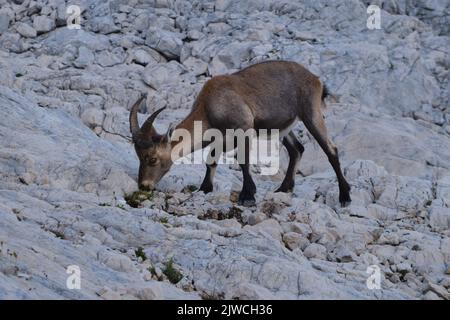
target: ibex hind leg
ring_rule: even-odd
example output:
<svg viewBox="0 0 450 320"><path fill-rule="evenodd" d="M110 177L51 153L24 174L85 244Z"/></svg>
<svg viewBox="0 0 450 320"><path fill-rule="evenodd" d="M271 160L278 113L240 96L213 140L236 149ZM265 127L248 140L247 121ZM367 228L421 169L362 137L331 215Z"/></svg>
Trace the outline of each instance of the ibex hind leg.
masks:
<svg viewBox="0 0 450 320"><path fill-rule="evenodd" d="M336 147L328 137L326 125L320 107L320 100L318 104L311 107L308 112L306 112L302 119L307 129L316 140L325 153L336 174L339 186L339 199L341 206L345 207L351 202L350 191L350 186L346 180L342 172L338 155L338 151Z"/></svg>
<svg viewBox="0 0 450 320"><path fill-rule="evenodd" d="M288 167L286 173L285 177L281 185L275 192L292 192L295 184L295 177L296 171L302 155L304 151L304 147L298 140L295 135L291 130L287 136L283 138L282 142L288 152L290 158Z"/></svg>

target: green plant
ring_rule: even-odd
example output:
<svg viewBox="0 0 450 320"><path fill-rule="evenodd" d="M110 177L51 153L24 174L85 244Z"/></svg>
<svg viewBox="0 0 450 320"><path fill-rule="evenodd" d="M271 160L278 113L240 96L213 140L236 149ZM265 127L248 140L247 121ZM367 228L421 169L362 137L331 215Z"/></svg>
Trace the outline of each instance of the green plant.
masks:
<svg viewBox="0 0 450 320"><path fill-rule="evenodd" d="M104 207L109 206L110 208L111 204L107 203L101 203L98 205Z"/></svg>
<svg viewBox="0 0 450 320"><path fill-rule="evenodd" d="M162 276L158 276L157 271L156 273L156 268L153 266L152 266L148 268L148 270L151 274L154 277L159 281L163 281L163 280Z"/></svg>
<svg viewBox="0 0 450 320"><path fill-rule="evenodd" d="M196 191L198 189L197 186L193 185L187 185L185 188L187 191L192 192Z"/></svg>
<svg viewBox="0 0 450 320"><path fill-rule="evenodd" d="M143 191L139 190L134 192L130 194L126 194L125 196L125 200L127 204L134 208L138 208L140 204L146 200L150 200L153 199L153 192L151 191Z"/></svg>
<svg viewBox="0 0 450 320"><path fill-rule="evenodd" d="M164 224L168 223L168 218L166 217L161 217L159 220L160 222Z"/></svg>
<svg viewBox="0 0 450 320"><path fill-rule="evenodd" d="M63 240L67 239L66 238L63 232L61 232L57 230L48 230L52 233L58 238Z"/></svg>
<svg viewBox="0 0 450 320"><path fill-rule="evenodd" d="M147 257L142 247L138 247L135 251L136 258L137 257L142 259L142 261L148 260L147 259Z"/></svg>
<svg viewBox="0 0 450 320"><path fill-rule="evenodd" d="M122 210L126 210L124 205L119 203L119 204L116 205L116 207L122 209Z"/></svg>
<svg viewBox="0 0 450 320"><path fill-rule="evenodd" d="M165 263L165 267L163 271L163 273L168 279L171 283L175 284L179 282L183 277L183 276L180 271L179 271L174 267L173 263L173 259L170 259L169 261Z"/></svg>

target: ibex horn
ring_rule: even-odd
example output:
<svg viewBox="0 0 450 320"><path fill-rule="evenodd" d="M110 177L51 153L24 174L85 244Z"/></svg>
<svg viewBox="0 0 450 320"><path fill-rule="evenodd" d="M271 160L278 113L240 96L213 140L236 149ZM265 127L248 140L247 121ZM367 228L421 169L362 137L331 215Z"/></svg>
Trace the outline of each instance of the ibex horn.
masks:
<svg viewBox="0 0 450 320"><path fill-rule="evenodd" d="M146 95L142 95L135 103L131 109L130 112L129 120L130 124L130 131L132 135L134 141L136 137L140 130L137 114L140 106Z"/></svg>
<svg viewBox="0 0 450 320"><path fill-rule="evenodd" d="M156 118L160 112L161 112L167 107L162 107L156 111L150 116L149 117L142 126L141 129L142 134L146 137L150 137L157 133L156 132L153 128L153 123Z"/></svg>

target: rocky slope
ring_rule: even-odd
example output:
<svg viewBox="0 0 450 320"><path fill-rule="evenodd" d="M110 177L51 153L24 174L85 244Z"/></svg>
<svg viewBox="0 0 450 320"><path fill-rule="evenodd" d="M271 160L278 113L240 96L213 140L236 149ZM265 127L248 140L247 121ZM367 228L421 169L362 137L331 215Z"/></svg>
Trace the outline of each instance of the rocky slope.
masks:
<svg viewBox="0 0 450 320"><path fill-rule="evenodd" d="M380 31L366 28L366 1L344 0L331 4L326 1L225 0L207 1L162 0L128 1L0 0L0 298L176 299L247 298L300 299L310 298L391 299L450 299L450 164L449 1L387 1L370 2L382 6ZM335 98L329 101L326 119L331 137L338 146L345 173L353 187L351 207L340 208L337 203L337 183L324 154L300 124L294 129L306 146L294 194L273 194L284 173L271 177L254 175L258 188L258 208L240 208L233 201L240 186L240 172L233 166L219 166L215 183L216 191L208 196L193 190L202 181L202 166L178 165L159 183L157 192L123 198L136 190L137 160L128 136L128 109L141 93L148 93L146 114L166 104L169 110L161 114L157 125L161 130L185 116L202 85L213 75L231 72L267 58L299 61L324 79ZM82 10L81 29L67 29L66 7L77 3ZM81 290L68 290L66 267L77 264L81 271ZM366 284L368 266L377 265L381 272L381 289L370 290Z"/></svg>

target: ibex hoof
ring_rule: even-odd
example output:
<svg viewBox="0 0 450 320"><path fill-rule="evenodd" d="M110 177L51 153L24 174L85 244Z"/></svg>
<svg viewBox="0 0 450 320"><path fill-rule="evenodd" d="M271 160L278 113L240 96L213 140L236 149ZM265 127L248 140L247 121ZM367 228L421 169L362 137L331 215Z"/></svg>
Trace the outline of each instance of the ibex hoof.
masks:
<svg viewBox="0 0 450 320"><path fill-rule="evenodd" d="M341 206L342 207L346 207L350 205L351 201L350 195L348 194L344 195L343 195L339 197L341 199L339 199Z"/></svg>
<svg viewBox="0 0 450 320"><path fill-rule="evenodd" d="M346 201L348 202L342 202L340 203L342 208L347 207L351 204L351 201Z"/></svg>
<svg viewBox="0 0 450 320"><path fill-rule="evenodd" d="M205 193L206 194L207 194L213 191L213 185L211 184L202 184L200 187L199 191L201 191Z"/></svg>
<svg viewBox="0 0 450 320"><path fill-rule="evenodd" d="M238 201L238 205L240 205L246 207L252 207L256 205L256 200L252 199L249 199L245 200L240 200Z"/></svg>
<svg viewBox="0 0 450 320"><path fill-rule="evenodd" d="M293 188L291 188L279 187L276 191L275 189L275 193L281 192L286 193L291 193L293 192Z"/></svg>

